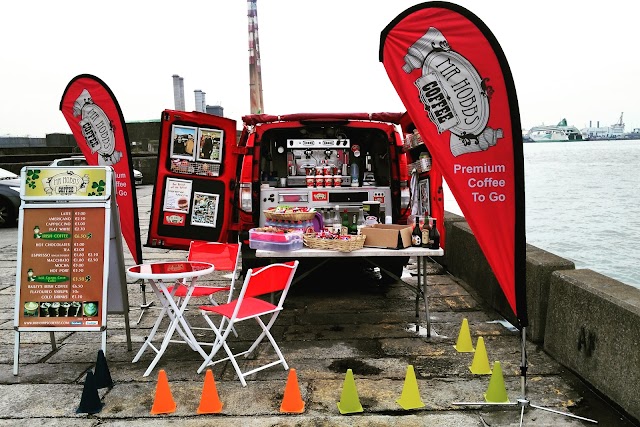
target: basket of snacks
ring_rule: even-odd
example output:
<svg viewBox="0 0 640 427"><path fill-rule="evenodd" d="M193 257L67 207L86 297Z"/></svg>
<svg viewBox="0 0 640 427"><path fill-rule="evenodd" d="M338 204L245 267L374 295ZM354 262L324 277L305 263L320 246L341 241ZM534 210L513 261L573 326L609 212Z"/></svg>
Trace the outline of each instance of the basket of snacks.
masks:
<svg viewBox="0 0 640 427"><path fill-rule="evenodd" d="M297 221L302 221L311 220L315 217L316 211L314 208L279 205L281 206L273 207L263 211L266 219L274 220Z"/></svg>
<svg viewBox="0 0 640 427"><path fill-rule="evenodd" d="M363 248L366 237L365 235L341 235L326 231L311 233L304 234L303 240L305 246L315 249L322 249L333 250L343 252L349 252Z"/></svg>

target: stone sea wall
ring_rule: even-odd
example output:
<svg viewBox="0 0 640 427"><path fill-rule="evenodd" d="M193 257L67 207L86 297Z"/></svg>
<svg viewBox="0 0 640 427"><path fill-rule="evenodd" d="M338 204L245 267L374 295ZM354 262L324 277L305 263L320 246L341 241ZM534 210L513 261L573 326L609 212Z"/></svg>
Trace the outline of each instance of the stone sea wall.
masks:
<svg viewBox="0 0 640 427"><path fill-rule="evenodd" d="M527 245L526 258L526 290L528 319L527 336L529 340L538 344L557 361L574 372L593 387L636 419L640 419L640 399L636 396L640 378L640 289L630 286L588 269L576 269L572 262L531 245ZM446 250L443 259L435 258L454 276L464 281L472 290L511 322L516 324L513 314L474 236L464 218L447 212L445 216Z"/></svg>

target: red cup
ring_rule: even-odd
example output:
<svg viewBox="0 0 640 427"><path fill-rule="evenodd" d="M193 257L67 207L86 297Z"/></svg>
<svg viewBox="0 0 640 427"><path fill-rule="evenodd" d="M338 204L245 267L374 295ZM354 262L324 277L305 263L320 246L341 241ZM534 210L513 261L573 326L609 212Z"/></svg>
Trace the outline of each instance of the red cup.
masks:
<svg viewBox="0 0 640 427"><path fill-rule="evenodd" d="M325 176L324 182L324 186L327 187L331 187L333 183L333 177L329 175L327 176Z"/></svg>
<svg viewBox="0 0 640 427"><path fill-rule="evenodd" d="M309 188L313 188L314 186L315 179L314 176L309 176L309 174L306 178L306 186Z"/></svg>
<svg viewBox="0 0 640 427"><path fill-rule="evenodd" d="M336 187L340 187L342 183L342 177L339 175L334 175L333 180L333 186Z"/></svg>
<svg viewBox="0 0 640 427"><path fill-rule="evenodd" d="M324 185L324 176L322 175L316 175L315 180L316 187L323 187Z"/></svg>

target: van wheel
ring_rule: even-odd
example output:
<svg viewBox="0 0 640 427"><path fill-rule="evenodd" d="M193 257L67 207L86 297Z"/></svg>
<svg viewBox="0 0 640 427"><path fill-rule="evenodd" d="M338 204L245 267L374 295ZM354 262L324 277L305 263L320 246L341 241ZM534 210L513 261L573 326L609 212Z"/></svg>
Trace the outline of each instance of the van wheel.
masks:
<svg viewBox="0 0 640 427"><path fill-rule="evenodd" d="M9 201L5 199L0 199L0 227L11 227L15 225L16 219L15 215L13 212L13 207Z"/></svg>

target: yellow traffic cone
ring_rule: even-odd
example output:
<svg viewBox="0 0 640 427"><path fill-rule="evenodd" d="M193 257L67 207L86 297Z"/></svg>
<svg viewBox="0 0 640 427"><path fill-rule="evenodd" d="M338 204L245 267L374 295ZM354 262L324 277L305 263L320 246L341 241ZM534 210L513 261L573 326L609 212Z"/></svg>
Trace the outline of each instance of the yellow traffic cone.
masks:
<svg viewBox="0 0 640 427"><path fill-rule="evenodd" d="M468 320L464 318L460 329L459 334L456 345L453 347L459 352L473 352L475 351L473 347L470 333L469 329Z"/></svg>
<svg viewBox="0 0 640 427"><path fill-rule="evenodd" d="M509 403L509 401L506 390L500 363L499 361L495 361L494 364L492 376L491 376L488 388L484 396L486 402L493 403Z"/></svg>
<svg viewBox="0 0 640 427"><path fill-rule="evenodd" d="M413 365L408 365L404 384L401 396L396 402L405 410L416 409L421 408L425 406L421 399L415 374Z"/></svg>
<svg viewBox="0 0 640 427"><path fill-rule="evenodd" d="M488 375L492 373L488 359L483 337L479 337L477 342L476 349L473 360L472 364L470 367L471 373L479 375Z"/></svg>
<svg viewBox="0 0 640 427"><path fill-rule="evenodd" d="M352 370L348 368L343 386L340 402L336 403L341 414L345 414L363 412L363 409L359 400L359 399Z"/></svg>

